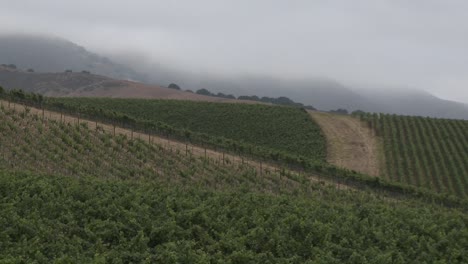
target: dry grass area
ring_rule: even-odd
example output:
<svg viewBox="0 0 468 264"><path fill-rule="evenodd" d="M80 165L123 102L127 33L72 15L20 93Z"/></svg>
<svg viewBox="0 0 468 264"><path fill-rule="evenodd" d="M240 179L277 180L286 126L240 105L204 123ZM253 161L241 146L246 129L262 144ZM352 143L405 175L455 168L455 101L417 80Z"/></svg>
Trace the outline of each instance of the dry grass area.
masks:
<svg viewBox="0 0 468 264"><path fill-rule="evenodd" d="M321 127L327 139L327 161L337 166L353 170L373 176L380 176L381 172L380 168L379 145L377 138L374 136L373 131L358 119L347 115L340 115L314 111L309 111L310 115Z"/></svg>
<svg viewBox="0 0 468 264"><path fill-rule="evenodd" d="M115 80L111 83L109 83L107 87L97 87L93 89L87 89L86 86L66 95L72 97L82 96L91 97L127 98L137 98L160 99L188 100L199 101L221 102L228 101L237 101L235 100L206 96L193 93L166 88L155 85L150 85L136 82L119 80Z"/></svg>
<svg viewBox="0 0 468 264"><path fill-rule="evenodd" d="M17 88L19 87L28 92L37 92L49 96L87 97L135 98L162 99L184 100L217 102L238 102L251 103L251 101L247 101L206 96L188 92L173 89L169 89L161 86L141 83L133 81L112 79L108 77L92 74L76 72L70 73L31 73L0 66L0 80L3 86L9 88Z"/></svg>

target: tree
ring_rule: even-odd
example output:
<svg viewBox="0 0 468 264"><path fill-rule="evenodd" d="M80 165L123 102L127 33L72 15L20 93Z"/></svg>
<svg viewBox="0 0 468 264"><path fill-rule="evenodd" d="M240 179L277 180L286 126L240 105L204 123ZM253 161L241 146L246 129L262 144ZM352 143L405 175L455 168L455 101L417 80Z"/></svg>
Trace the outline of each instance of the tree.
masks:
<svg viewBox="0 0 468 264"><path fill-rule="evenodd" d="M348 110L344 109L340 109L342 108L335 110L331 110L329 111L330 113L343 114L345 115L348 114Z"/></svg>
<svg viewBox="0 0 468 264"><path fill-rule="evenodd" d="M181 88L176 84L174 83L170 83L172 84L169 84L168 88L177 90L181 90Z"/></svg>
<svg viewBox="0 0 468 264"><path fill-rule="evenodd" d="M356 110L352 112L352 115L360 115L365 114L365 112L361 110Z"/></svg>
<svg viewBox="0 0 468 264"><path fill-rule="evenodd" d="M307 105L305 106L304 107L304 108L310 110L315 110L313 111L318 110L316 108L311 105Z"/></svg>
<svg viewBox="0 0 468 264"><path fill-rule="evenodd" d="M25 99L26 97L26 96L25 92L21 89L13 89L15 90L11 90L10 93L14 98L21 99Z"/></svg>
<svg viewBox="0 0 468 264"><path fill-rule="evenodd" d="M243 95L244 96L239 96L238 99L241 100L247 100L256 101L260 101L260 98L259 97L255 95L251 96L247 96Z"/></svg>
<svg viewBox="0 0 468 264"><path fill-rule="evenodd" d="M34 69L30 68L26 71L32 73L34 72Z"/></svg>
<svg viewBox="0 0 468 264"><path fill-rule="evenodd" d="M0 96L3 95L5 90L4 89L1 85L0 87Z"/></svg>
<svg viewBox="0 0 468 264"><path fill-rule="evenodd" d="M65 70L65 73L72 73L73 71L69 69Z"/></svg>
<svg viewBox="0 0 468 264"><path fill-rule="evenodd" d="M202 95L212 96L212 93L206 89L203 88L198 90L197 89L196 93Z"/></svg>

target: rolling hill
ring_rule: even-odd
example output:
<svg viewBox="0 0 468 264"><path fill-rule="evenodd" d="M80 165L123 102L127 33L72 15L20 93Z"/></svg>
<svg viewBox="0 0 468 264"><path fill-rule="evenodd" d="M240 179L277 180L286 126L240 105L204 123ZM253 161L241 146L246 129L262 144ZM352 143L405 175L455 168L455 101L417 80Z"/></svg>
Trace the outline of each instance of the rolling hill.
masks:
<svg viewBox="0 0 468 264"><path fill-rule="evenodd" d="M91 73L83 72L40 73L8 68L4 66L0 66L0 85L8 90L15 89L21 89L27 92L31 92L38 93L49 96L75 96L98 97L144 98L174 99L178 99L200 101L233 101L230 99L221 98L201 95L167 88L155 85L149 85L137 82L125 80L119 80Z"/></svg>
<svg viewBox="0 0 468 264"><path fill-rule="evenodd" d="M419 262L439 262L462 263L467 261L466 247L468 218L464 208L450 208L409 196L403 199L383 193L336 187L313 181L304 174L290 177L286 174L272 172L259 175L248 165L233 164L198 157L182 152L170 151L162 145L147 143L141 139L116 134L104 129L104 124L91 127L87 121L71 118L59 112L53 113L59 120L52 118L52 111L42 115L42 110L3 101L0 107L0 195L0 222L3 227L0 231L0 258L6 262L169 262L284 262L301 263L308 262L403 263L409 259Z"/></svg>
<svg viewBox="0 0 468 264"><path fill-rule="evenodd" d="M97 74L119 79L144 81L145 77L126 66L113 62L108 58L95 54L76 44L61 38L41 35L19 34L0 34L0 63L5 64L13 64L22 69L32 69L37 72L63 72L66 70L72 70L76 72L87 71Z"/></svg>

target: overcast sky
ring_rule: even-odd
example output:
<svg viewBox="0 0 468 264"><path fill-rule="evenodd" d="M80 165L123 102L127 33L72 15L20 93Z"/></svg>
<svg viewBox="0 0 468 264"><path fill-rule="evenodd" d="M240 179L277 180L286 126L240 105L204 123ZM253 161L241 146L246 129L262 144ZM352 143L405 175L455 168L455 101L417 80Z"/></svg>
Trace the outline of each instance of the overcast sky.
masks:
<svg viewBox="0 0 468 264"><path fill-rule="evenodd" d="M72 1L60 0L18 0L12 1L0 0L0 30L45 33L63 37L99 53L111 53L131 50L149 60L194 72L213 72L227 74L259 73L275 76L300 78L314 76L333 78L345 84L371 86L398 86L424 89L444 98L468 102L468 1L464 0L305 0L230 0L186 0L147 1L89 0Z"/></svg>

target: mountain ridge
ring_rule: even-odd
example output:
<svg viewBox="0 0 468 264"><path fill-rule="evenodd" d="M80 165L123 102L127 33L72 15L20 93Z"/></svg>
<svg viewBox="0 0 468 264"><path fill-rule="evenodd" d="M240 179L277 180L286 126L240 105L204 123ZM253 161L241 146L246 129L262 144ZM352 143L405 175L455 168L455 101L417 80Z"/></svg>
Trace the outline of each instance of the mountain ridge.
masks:
<svg viewBox="0 0 468 264"><path fill-rule="evenodd" d="M9 88L21 88L28 91L44 93L51 96L97 96L178 99L216 101L230 101L225 99L162 88L170 83L177 83L181 88L193 91L204 88L216 94L219 92L237 95L252 95L272 97L284 96L305 105L311 105L319 110L328 111L341 108L349 111L360 110L371 112L393 113L403 115L413 115L445 118L468 119L468 106L462 103L444 100L424 92L409 90L402 92L393 91L386 93L377 88L369 90L344 85L332 79L321 78L293 79L255 75L234 76L226 77L187 73L164 66L137 65L133 63L111 59L88 51L84 48L64 39L34 35L0 35L0 63L13 64L22 69L33 69L35 73L18 72L2 70L0 76L0 84ZM71 84L58 81L56 79L68 79L59 73L80 77L86 84L86 73L103 78L79 90ZM40 79L48 74L57 74L51 81ZM66 73L67 69L73 71Z"/></svg>

